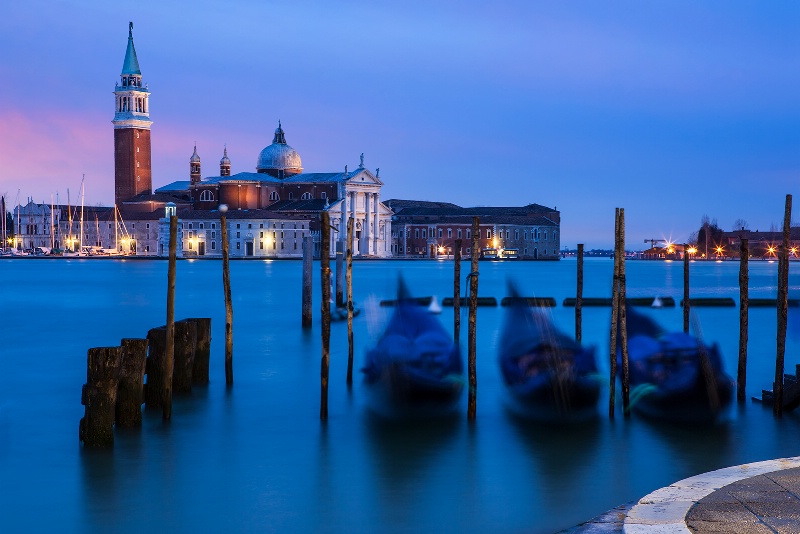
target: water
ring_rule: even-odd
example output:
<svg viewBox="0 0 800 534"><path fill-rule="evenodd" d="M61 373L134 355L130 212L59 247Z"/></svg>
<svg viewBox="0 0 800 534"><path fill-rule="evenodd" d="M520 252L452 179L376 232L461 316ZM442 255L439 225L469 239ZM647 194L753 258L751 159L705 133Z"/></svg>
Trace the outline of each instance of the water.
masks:
<svg viewBox="0 0 800 534"><path fill-rule="evenodd" d="M495 356L496 334L504 313L502 307L478 309L478 404L476 424L468 425L465 416L434 424L392 425L373 419L365 410L359 377L350 393L345 386L347 350L346 323L332 324L329 424L319 423L320 325L305 333L300 328L301 261L241 261L230 263L234 313L234 388L226 390L224 374L224 310L219 261L183 261L178 263L176 317L212 316L211 384L174 399L172 422L162 423L160 410L146 411L142 429L117 429L113 451L84 450L78 445L81 387L86 379L86 349L117 344L122 337L143 337L149 328L165 323L166 261L61 260L0 260L2 291L0 414L0 516L4 531L140 532L149 530L256 532L435 532L555 532L685 477L730 465L797 455L798 415L789 413L780 421L756 403L732 409L727 423L712 428L686 429L653 424L638 418L607 420L607 389L594 423L568 427L540 426L516 420L506 412ZM452 262L406 261L367 261L354 264L354 295L365 311L355 321L356 369L379 330L386 309L373 306L378 299L394 298L397 272L402 272L415 295L452 295ZM574 311L559 304L575 293L575 261L480 263L480 295L503 297L507 276L516 279L523 294L556 297L553 319L564 331L574 332ZM770 387L774 374L776 310L751 309L748 396ZM682 297L681 262L627 262L628 295ZM696 308L705 340L719 342L729 374L735 375L738 346L738 308ZM692 296L738 296L738 263L692 263ZM607 374L609 308L584 308L584 341L598 346L603 372ZM612 260L586 260L585 297L610 296ZM776 296L777 263L751 262L751 295ZM682 329L681 308L649 310L665 327ZM797 339L787 340L787 370L800 362ZM446 308L440 319L452 331L452 308ZM800 287L800 276L790 272L791 290ZM462 342L466 346L466 314L462 321ZM318 320L319 288L315 287L315 313Z"/></svg>

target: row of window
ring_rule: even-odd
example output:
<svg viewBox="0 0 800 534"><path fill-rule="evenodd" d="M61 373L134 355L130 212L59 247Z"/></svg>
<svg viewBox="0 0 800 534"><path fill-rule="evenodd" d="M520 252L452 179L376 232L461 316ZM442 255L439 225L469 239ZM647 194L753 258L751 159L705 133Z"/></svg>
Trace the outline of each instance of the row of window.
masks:
<svg viewBox="0 0 800 534"><path fill-rule="evenodd" d="M548 230L541 231L537 228L530 231L531 239L539 240L540 239L547 240ZM417 238L427 238L427 229L422 229L416 228L414 231L414 237ZM497 237L508 240L510 235L509 230L501 230L497 233ZM519 241L520 235L520 229L514 229L514 239ZM452 228L447 228L447 238L453 238L453 233ZM491 229L486 229L486 239L493 238ZM466 233L466 239L471 239L471 230L467 228ZM438 228L438 238L443 238L443 229ZM462 230L457 228L457 238L462 239ZM523 231L523 240L528 240L528 230ZM557 231L553 229L552 234L553 241L557 239ZM403 239L403 230L399 230L399 237ZM434 229L431 227L431 236L434 236ZM505 238L503 235L505 232Z"/></svg>
<svg viewBox="0 0 800 534"><path fill-rule="evenodd" d="M208 189L202 191L200 197L200 201L215 201L215 195L213 191ZM280 200L280 195L275 191L270 192L269 201L276 201ZM309 192L305 192L299 197L303 200L309 200L313 198L313 195ZM327 193L325 192L320 192L320 199L327 199ZM294 200L294 193L289 191L288 196L290 200Z"/></svg>
<svg viewBox="0 0 800 534"><path fill-rule="evenodd" d="M426 250L426 247L413 247L413 253L425 254ZM471 255L471 248L467 246L466 251L466 255ZM412 247L408 247L406 254L412 253ZM528 255L528 248L524 248L523 253L524 255ZM400 253L403 253L404 248L402 246L398 247ZM552 254L554 255L558 255L558 251L555 249L553 249ZM538 256L538 248L534 248L534 254ZM543 255L547 255L547 250L543 248L542 253ZM450 252L448 249L448 253Z"/></svg>

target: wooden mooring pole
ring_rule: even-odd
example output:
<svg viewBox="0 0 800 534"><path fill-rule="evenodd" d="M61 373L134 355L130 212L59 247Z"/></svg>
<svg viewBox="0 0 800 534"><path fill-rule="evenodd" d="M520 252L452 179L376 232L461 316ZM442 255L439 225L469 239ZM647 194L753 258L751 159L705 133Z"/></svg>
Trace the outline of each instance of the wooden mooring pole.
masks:
<svg viewBox="0 0 800 534"><path fill-rule="evenodd" d="M174 367L175 337L174 303L175 297L177 241L177 231L178 219L177 215L170 215L169 253L168 276L168 286L166 312L166 352L164 365L162 414L165 421L171 419L172 399L172 380Z"/></svg>
<svg viewBox="0 0 800 534"><path fill-rule="evenodd" d="M689 333L690 305L690 290L689 267L689 256L687 250L687 244L684 244L683 263L684 293L683 302L683 329L684 333Z"/></svg>
<svg viewBox="0 0 800 534"><path fill-rule="evenodd" d="M469 387L468 410L468 420L474 421L476 417L476 402L477 386L476 363L476 342L477 320L478 292L479 246L479 217L474 217L472 228L471 258L470 287L470 293L468 327L468 369Z"/></svg>
<svg viewBox="0 0 800 534"><path fill-rule="evenodd" d="M335 297L336 307L339 308L345 306L344 289L343 290L344 281L343 283L344 259L343 241L341 238L336 240L336 265L335 282L336 286L335 289L336 293Z"/></svg>
<svg viewBox="0 0 800 534"><path fill-rule="evenodd" d="M302 279L302 328L311 328L313 323L312 304L312 273L313 251L313 237L309 235L303 238L302 248L303 256Z"/></svg>
<svg viewBox="0 0 800 534"><path fill-rule="evenodd" d="M347 383L348 387L352 387L353 362L354 356L353 321L354 310L352 294L352 271L353 249L354 219L349 218L347 224L346 264L346 272L345 276L346 280L347 310L348 340L348 356Z"/></svg>
<svg viewBox="0 0 800 534"><path fill-rule="evenodd" d="M577 244L577 279L576 290L575 313L575 338L578 343L580 343L582 339L582 313L583 289L584 244Z"/></svg>
<svg viewBox="0 0 800 534"><path fill-rule="evenodd" d="M749 272L748 268L749 254L749 246L748 239L742 238L740 246L740 266L739 275L740 297L740 322L739 351L737 375L737 399L740 404L746 402L746 372L747 362L748 326L749 290Z"/></svg>
<svg viewBox="0 0 800 534"><path fill-rule="evenodd" d="M788 283L790 232L792 196L788 194L786 196L783 229L783 239L780 252L778 272L777 307L777 344L775 377L773 411L776 416L782 416L783 399L784 358L788 312Z"/></svg>
<svg viewBox="0 0 800 534"><path fill-rule="evenodd" d="M612 296L612 308L610 340L610 367L609 390L609 418L613 419L615 415L615 404L617 361L616 357L617 345L617 326L619 307L619 258L618 245L619 223L619 208L616 208L615 216L614 263L613 269Z"/></svg>
<svg viewBox="0 0 800 534"><path fill-rule="evenodd" d="M107 447L113 445L114 437L113 430L122 352L122 347L105 347L103 348L89 348L87 356L87 381L82 390L81 401L85 408L85 414L79 424L79 440L87 447Z"/></svg>
<svg viewBox="0 0 800 534"><path fill-rule="evenodd" d="M223 285L226 313L225 336L225 365L226 385L230 387L233 383L233 372L232 359L233 347L232 326L233 316L230 281L229 264L229 245L226 216L225 215L228 209L227 205L223 204L218 207L221 215L222 262L223 278Z"/></svg>
<svg viewBox="0 0 800 534"><path fill-rule="evenodd" d="M461 253L462 243L462 239L456 239L454 246L454 285L453 302L454 324L454 341L456 345L460 344L460 308L461 304L460 299Z"/></svg>
<svg viewBox="0 0 800 534"><path fill-rule="evenodd" d="M626 418L630 417L630 386L629 361L627 337L626 314L626 285L625 262L625 221L624 208L619 208L619 235L618 237L620 257L619 272L619 291L618 300L619 310L618 317L620 333L622 360L622 383L623 411Z"/></svg>
<svg viewBox="0 0 800 534"><path fill-rule="evenodd" d="M321 304L322 324L322 345L321 368L321 387L320 420L327 421L328 416L328 391L329 369L330 323L330 304L331 296L330 279L331 275L330 262L330 220L328 211L322 211L321 216L321 278L322 300Z"/></svg>

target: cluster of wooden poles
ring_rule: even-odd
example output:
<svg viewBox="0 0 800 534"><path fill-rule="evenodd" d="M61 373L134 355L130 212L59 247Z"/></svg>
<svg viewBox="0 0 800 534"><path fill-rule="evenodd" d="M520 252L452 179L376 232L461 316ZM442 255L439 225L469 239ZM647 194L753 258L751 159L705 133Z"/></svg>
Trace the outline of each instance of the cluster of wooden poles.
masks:
<svg viewBox="0 0 800 534"><path fill-rule="evenodd" d="M623 414L628 418L630 414L630 393L626 314L625 231L624 208L617 208L615 216L615 236L610 347L609 417L614 419L617 375L617 341L620 345L622 371L621 375ZM782 245L779 254L777 311L778 325L773 409L776 416L780 416L783 408L783 373L788 310L789 235L792 196L786 195ZM328 414L328 395L331 315L330 306L330 225L327 213L322 213L321 220L322 354L320 419L326 422ZM474 217L472 226L471 269L469 275L468 358L469 395L467 417L472 421L476 416L476 396L477 390L476 353L477 313L478 301L479 217ZM740 403L746 400L746 379L749 299L748 292L748 239L741 239L740 288L740 337L737 376L737 399ZM347 386L352 388L353 346L352 258L353 224L352 218L347 225L346 257L348 344ZM454 248L454 290L453 295L454 337L457 344L460 338L461 272L461 240L456 240ZM577 283L575 305L575 339L581 343L582 331L584 244L578 244L577 263ZM303 327L311 326L311 239L304 243L303 311ZM683 310L683 330L688 334L690 325L689 268L689 257L684 253L683 262L684 285ZM709 380L713 374L706 354L701 367ZM337 282L337 306L344 301ZM710 398L715 393L709 388Z"/></svg>

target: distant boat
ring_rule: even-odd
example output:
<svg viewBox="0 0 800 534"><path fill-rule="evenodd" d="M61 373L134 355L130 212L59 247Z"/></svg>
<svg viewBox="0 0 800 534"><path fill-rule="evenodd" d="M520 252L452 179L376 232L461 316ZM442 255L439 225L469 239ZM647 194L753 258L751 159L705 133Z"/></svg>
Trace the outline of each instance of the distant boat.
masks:
<svg viewBox="0 0 800 534"><path fill-rule="evenodd" d="M426 417L447 415L455 411L463 389L463 364L460 351L450 335L426 308L411 298L400 279L397 303L387 326L375 347L368 351L363 369L365 387L368 393L370 409L380 415L388 417Z"/></svg>
<svg viewBox="0 0 800 534"><path fill-rule="evenodd" d="M437 297L433 296L432 298L431 296L431 301L427 308L429 313L434 314L439 314L442 312L442 308L438 301Z"/></svg>
<svg viewBox="0 0 800 534"><path fill-rule="evenodd" d="M558 330L550 319L542 312L521 303L520 299L507 308L505 321L500 338L498 359L502 376L510 397L511 409L519 415L545 421L585 419L595 415L602 383L597 368L594 347L587 348ZM519 296L514 287L510 286L511 296Z"/></svg>
<svg viewBox="0 0 800 534"><path fill-rule="evenodd" d="M683 332L667 332L651 319L628 306L626 310L631 396L631 409L651 418L681 423L710 423L715 421L732 402L734 386L733 380L724 372L722 360L717 345L708 346L695 337ZM618 343L617 355L618 363L618 376L622 377L621 348Z"/></svg>

